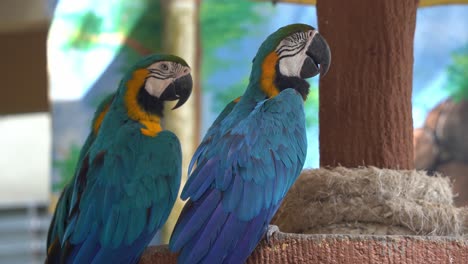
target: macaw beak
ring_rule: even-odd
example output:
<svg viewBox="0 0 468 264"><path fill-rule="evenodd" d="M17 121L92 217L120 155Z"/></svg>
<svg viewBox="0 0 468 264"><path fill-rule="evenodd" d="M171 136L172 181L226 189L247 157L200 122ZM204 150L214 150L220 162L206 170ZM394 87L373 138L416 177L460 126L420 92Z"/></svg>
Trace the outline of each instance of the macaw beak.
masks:
<svg viewBox="0 0 468 264"><path fill-rule="evenodd" d="M307 57L301 69L301 78L305 79L315 76L320 73L323 77L328 71L330 66L331 60L331 54L329 46L324 38L317 32L314 36L313 39L306 52Z"/></svg>
<svg viewBox="0 0 468 264"><path fill-rule="evenodd" d="M171 109L173 110L181 106L187 101L190 96L192 90L193 82L191 74L188 74L178 78L168 86L162 94L161 93L160 100L173 101L178 100L177 104Z"/></svg>

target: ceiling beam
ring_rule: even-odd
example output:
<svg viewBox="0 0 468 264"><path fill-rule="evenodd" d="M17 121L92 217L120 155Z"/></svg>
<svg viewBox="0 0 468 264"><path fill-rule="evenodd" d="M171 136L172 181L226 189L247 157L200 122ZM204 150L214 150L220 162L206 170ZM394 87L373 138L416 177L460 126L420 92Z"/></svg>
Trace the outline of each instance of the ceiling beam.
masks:
<svg viewBox="0 0 468 264"><path fill-rule="evenodd" d="M468 4L468 0L420 0L419 3L419 7L426 7L440 5L461 4ZM252 1L263 2L272 2L291 3L300 4L311 5L315 5L317 1L315 0L254 0Z"/></svg>

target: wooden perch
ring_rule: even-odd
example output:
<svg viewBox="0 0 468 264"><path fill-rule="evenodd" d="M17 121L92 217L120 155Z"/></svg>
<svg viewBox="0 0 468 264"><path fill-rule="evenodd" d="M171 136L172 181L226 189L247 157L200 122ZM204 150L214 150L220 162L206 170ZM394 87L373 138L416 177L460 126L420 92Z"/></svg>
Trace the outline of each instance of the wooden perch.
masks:
<svg viewBox="0 0 468 264"><path fill-rule="evenodd" d="M276 232L269 244L263 240L245 263L250 264L284 264L313 263L330 264L345 263L349 264L376 263L403 263L407 264L454 263L468 263L468 244L466 240L448 237L391 236L312 235L290 234ZM156 246L147 248L139 264L176 264L176 254L170 253L166 246Z"/></svg>

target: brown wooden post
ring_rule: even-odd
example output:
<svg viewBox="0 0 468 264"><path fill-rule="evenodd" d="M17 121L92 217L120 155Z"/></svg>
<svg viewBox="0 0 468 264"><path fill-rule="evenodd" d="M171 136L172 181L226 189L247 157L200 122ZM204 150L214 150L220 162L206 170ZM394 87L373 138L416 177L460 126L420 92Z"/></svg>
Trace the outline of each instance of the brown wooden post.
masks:
<svg viewBox="0 0 468 264"><path fill-rule="evenodd" d="M317 0L317 7L319 30L329 43L333 57L330 71L320 82L320 166L336 166L355 167L363 165L395 169L413 169L413 134L411 101L413 64L413 42L416 18L417 0Z"/></svg>

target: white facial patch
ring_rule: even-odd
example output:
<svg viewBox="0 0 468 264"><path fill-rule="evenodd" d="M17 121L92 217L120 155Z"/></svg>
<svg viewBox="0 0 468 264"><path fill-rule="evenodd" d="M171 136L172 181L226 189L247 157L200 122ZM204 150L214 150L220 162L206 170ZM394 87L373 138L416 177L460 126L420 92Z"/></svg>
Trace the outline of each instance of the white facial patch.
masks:
<svg viewBox="0 0 468 264"><path fill-rule="evenodd" d="M286 38L282 40L276 49L279 57L279 69L280 73L284 76L291 77L300 77L300 73L305 60L307 57L306 51L310 44L317 31L313 30L310 30L306 32L297 32Z"/></svg>
<svg viewBox="0 0 468 264"><path fill-rule="evenodd" d="M155 97L159 98L161 95L173 80L173 78L162 80L151 77L147 79L145 84L145 88L149 94Z"/></svg>
<svg viewBox="0 0 468 264"><path fill-rule="evenodd" d="M285 76L290 77L296 77L300 76L301 69L305 59L305 56L300 56L306 53L304 52L300 52L302 53L292 57L288 57L284 58L279 61L279 65L280 73Z"/></svg>
<svg viewBox="0 0 468 264"><path fill-rule="evenodd" d="M148 93L153 96L159 98L168 86L176 79L182 76L190 73L190 68L182 65L178 63L170 61L161 61L152 64L147 68L149 72L148 76L146 77L145 88Z"/></svg>
<svg viewBox="0 0 468 264"><path fill-rule="evenodd" d="M173 80L172 67L173 67L172 62L165 61L161 61L152 64L148 67L149 73L146 78L145 87L144 87L149 94L155 97L159 98L168 86Z"/></svg>

